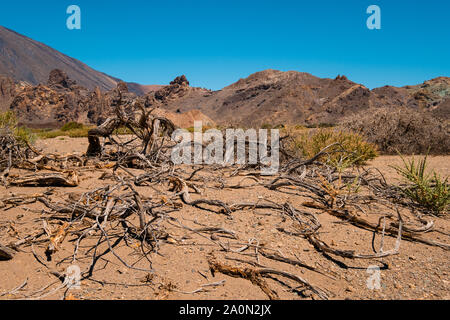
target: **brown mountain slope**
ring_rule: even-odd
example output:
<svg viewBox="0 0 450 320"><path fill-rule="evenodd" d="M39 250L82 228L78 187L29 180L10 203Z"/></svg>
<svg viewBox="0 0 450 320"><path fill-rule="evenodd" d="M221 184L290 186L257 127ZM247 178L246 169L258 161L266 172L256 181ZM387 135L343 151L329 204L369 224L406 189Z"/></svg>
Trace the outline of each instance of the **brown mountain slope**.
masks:
<svg viewBox="0 0 450 320"><path fill-rule="evenodd" d="M149 93L162 89L165 86L161 85L142 85L137 83L131 82L127 82L127 84L129 91L135 93L139 96L143 96Z"/></svg>
<svg viewBox="0 0 450 320"><path fill-rule="evenodd" d="M218 123L223 124L238 124L246 126L259 125L267 122L272 124L314 122L321 121L332 121L342 114L359 111L369 106L370 90L343 77L339 77L334 80L330 79L322 79L309 74L291 71L287 72L272 70L266 70L252 75L218 91L213 92L197 88L186 87L182 94L177 94L176 98L159 100L163 106L172 111L179 110L183 112L193 109L198 109ZM161 93L157 91L148 95L156 98ZM171 91L172 85L163 90Z"/></svg>
<svg viewBox="0 0 450 320"><path fill-rule="evenodd" d="M107 91L116 87L122 80L95 70L83 63L59 52L42 43L33 40L4 27L0 26L0 75L10 78L17 82L23 81L34 85L46 83L50 71L54 69L59 69L64 71L72 79L82 86L92 90L98 87L103 91ZM147 93L160 89L163 86L155 85L142 85L135 83L127 83L129 90L139 96L143 96Z"/></svg>
<svg viewBox="0 0 450 320"><path fill-rule="evenodd" d="M265 123L272 124L303 124L336 123L345 117L375 107L389 107L394 108L405 106L416 109L435 110L440 114L446 114L447 104L450 97L450 78L442 77L428 81L421 85L398 88L389 86L372 90L349 80L344 76L339 76L335 79L322 79L306 73L292 71L284 72L273 70L266 70L251 75L219 91L210 91L203 89L190 87L189 83L185 77L181 82L177 80L160 90L146 94L148 100L171 111L185 112L194 109L198 109L219 124L229 124L245 126L261 125Z"/></svg>
<svg viewBox="0 0 450 320"><path fill-rule="evenodd" d="M265 124L303 124L336 123L345 117L374 108L386 107L391 108L405 107L432 111L434 115L445 119L449 119L450 78L442 77L430 80L418 85L399 88L390 86L370 90L362 85L352 82L344 76L339 76L335 79L321 79L310 74L293 71L285 72L273 70L266 70L251 75L218 91L210 91L205 89L191 87L185 76L179 77L166 86L145 86L135 83L127 83L128 90L146 100L148 105L155 105L176 113L181 113L197 109L218 124L227 125L255 126ZM97 123L106 116L102 113L107 111L102 103L92 98L100 93L108 96L108 91L116 87L121 80L96 71L77 60L69 57L43 44L28 38L6 28L0 27L0 110L13 109L20 113L23 120L27 123L36 122L40 124L65 122L68 118ZM47 83L49 72L55 68L59 69L75 82L54 88ZM95 95L89 96L95 88Z"/></svg>
<svg viewBox="0 0 450 320"><path fill-rule="evenodd" d="M89 89L93 89L98 86L103 90L109 90L113 88L117 85L117 81L109 76L93 69L81 62L65 55L53 49L46 45L19 34L6 28L0 26L0 74L7 76L17 81L26 81L35 85L46 82L50 71L56 68L63 70L74 80L79 84Z"/></svg>

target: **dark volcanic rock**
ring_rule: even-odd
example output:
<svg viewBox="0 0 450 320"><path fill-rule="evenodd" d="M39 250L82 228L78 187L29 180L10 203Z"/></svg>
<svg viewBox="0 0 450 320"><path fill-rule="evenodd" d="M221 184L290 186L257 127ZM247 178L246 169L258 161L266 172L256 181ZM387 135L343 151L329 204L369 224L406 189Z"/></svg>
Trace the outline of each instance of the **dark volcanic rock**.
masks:
<svg viewBox="0 0 450 320"><path fill-rule="evenodd" d="M169 86L165 86L158 90L148 93L145 97L145 102L146 106L156 106L165 105L176 102L181 99L185 96L189 94L194 92L202 94L208 90L198 88L194 88L190 87L189 82L186 77L183 75L176 78L171 82ZM195 107L191 109L196 109Z"/></svg>
<svg viewBox="0 0 450 320"><path fill-rule="evenodd" d="M185 75L183 75L176 78L171 82L170 81L170 85L176 85L185 86L189 86L190 84Z"/></svg>
<svg viewBox="0 0 450 320"><path fill-rule="evenodd" d="M129 89L127 83L126 83L122 81L120 81L117 86L117 89L121 91L123 93L128 93L129 91Z"/></svg>
<svg viewBox="0 0 450 320"><path fill-rule="evenodd" d="M57 89L64 88L69 89L75 86L76 85L76 81L71 80L68 76L64 71L57 69L55 69L50 72L49 79L47 83L49 87Z"/></svg>

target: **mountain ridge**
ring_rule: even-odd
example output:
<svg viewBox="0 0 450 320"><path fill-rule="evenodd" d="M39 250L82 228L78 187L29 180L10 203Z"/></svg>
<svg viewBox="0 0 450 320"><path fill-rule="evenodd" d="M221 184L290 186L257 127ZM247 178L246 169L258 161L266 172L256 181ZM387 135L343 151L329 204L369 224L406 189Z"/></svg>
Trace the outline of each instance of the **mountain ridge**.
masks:
<svg viewBox="0 0 450 320"><path fill-rule="evenodd" d="M97 86L102 90L110 90L116 86L117 82L111 77L101 72L95 70L78 60L68 56L52 48L45 44L32 39L7 28L0 26L0 74L7 76L17 81L25 81L35 85L45 82L51 70L56 69L62 69L74 80L80 85L92 90Z"/></svg>
<svg viewBox="0 0 450 320"><path fill-rule="evenodd" d="M437 77L420 84L401 87L387 86L376 88L371 90L361 84L356 83L339 74L335 79L318 77L308 73L296 71L263 70L252 74L216 91L191 86L185 75L178 77L168 85L143 85L131 82L125 83L119 79L95 70L78 60L65 55L42 43L33 40L14 31L0 26L0 110L13 110L19 112L24 121L32 124L33 118L27 114L34 114L41 125L48 123L55 125L69 121L79 121L98 123L108 114L113 90L119 86L136 95L129 99L144 99L147 106L157 107L178 114L198 110L206 117L221 125L257 126L264 124L312 124L325 123L336 124L344 118L357 113L381 107L393 108L404 107L429 111L438 117L448 119L450 114L450 77Z"/></svg>
<svg viewBox="0 0 450 320"><path fill-rule="evenodd" d="M420 109L432 112L441 117L446 117L450 95L450 77L439 77L414 86L397 87L387 86L371 90L363 85L353 82L345 76L338 75L335 79L317 77L308 73L293 71L286 72L269 69L252 74L218 91L211 91L199 88L191 88L188 84L180 87L167 87L160 91L152 92L147 95L156 101L158 105L171 111L185 112L194 109L198 109L219 124L226 125L258 126L264 124L311 124L326 123L335 124L345 117L374 108L389 107L395 108L404 106L415 109Z"/></svg>
<svg viewBox="0 0 450 320"><path fill-rule="evenodd" d="M19 82L24 81L34 85L42 84L46 83L48 75L53 69L60 69L67 73L69 77L85 88L92 90L98 87L103 91L108 91L115 88L121 79L111 76L105 73L94 69L77 59L64 54L43 43L30 38L6 27L0 26L0 74ZM129 83L130 90L138 95L144 95L152 90L152 86L148 86L135 83Z"/></svg>

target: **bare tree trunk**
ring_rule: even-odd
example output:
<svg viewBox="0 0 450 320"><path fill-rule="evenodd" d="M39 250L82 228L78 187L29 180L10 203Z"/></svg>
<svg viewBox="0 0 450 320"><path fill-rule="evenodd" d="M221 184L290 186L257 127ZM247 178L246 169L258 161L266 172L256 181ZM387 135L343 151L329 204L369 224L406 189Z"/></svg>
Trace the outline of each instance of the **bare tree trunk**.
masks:
<svg viewBox="0 0 450 320"><path fill-rule="evenodd" d="M99 137L110 137L114 130L120 127L121 121L116 118L108 118L103 124L96 128L92 129L88 132L88 136L89 144L87 152L87 156L99 156L102 152L102 148Z"/></svg>

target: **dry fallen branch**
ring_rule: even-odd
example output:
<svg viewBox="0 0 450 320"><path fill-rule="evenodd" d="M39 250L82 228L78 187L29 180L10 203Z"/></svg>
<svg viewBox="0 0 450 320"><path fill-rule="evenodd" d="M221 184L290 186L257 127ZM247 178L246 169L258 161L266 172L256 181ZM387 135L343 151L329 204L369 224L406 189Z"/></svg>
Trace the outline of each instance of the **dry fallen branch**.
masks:
<svg viewBox="0 0 450 320"><path fill-rule="evenodd" d="M22 284L15 288L7 292L5 292L1 294L0 293L0 297L7 295L12 295L16 294L16 293L24 288L28 283L28 279L26 279Z"/></svg>
<svg viewBox="0 0 450 320"><path fill-rule="evenodd" d="M298 276L285 272L273 269L267 268L256 269L250 268L243 268L233 267L217 262L214 257L210 257L208 261L212 275L217 272L234 277L238 277L249 280L254 284L260 287L263 292L272 300L278 300L279 298L277 293L268 287L267 282L262 278L271 275L279 275L293 280L315 293L320 298L325 300L329 298L326 292L309 284L307 281Z"/></svg>
<svg viewBox="0 0 450 320"><path fill-rule="evenodd" d="M76 172L71 172L64 176L63 174L50 173L46 173L30 175L22 176L10 176L8 183L13 186L31 186L35 187L40 186L66 187L75 187L79 185L78 174L77 176Z"/></svg>
<svg viewBox="0 0 450 320"><path fill-rule="evenodd" d="M378 224L372 223L361 218L353 214L348 210L331 210L327 209L326 212L332 215L361 228L372 231L377 232L384 232L394 236L398 234L402 228L402 224L398 222L394 222L390 226L383 229ZM401 234L401 237L406 240L412 241L416 241L430 246L434 246L439 247L445 250L450 250L450 245L445 244L423 238L414 234L414 232L404 230Z"/></svg>
<svg viewBox="0 0 450 320"><path fill-rule="evenodd" d="M266 281L262 278L261 274L257 270L249 268L242 268L232 267L219 263L212 258L211 257L208 261L212 275L217 272L230 276L235 277L239 277L251 281L253 284L258 286L267 296L271 300L279 300L277 293L271 289L269 287Z"/></svg>

